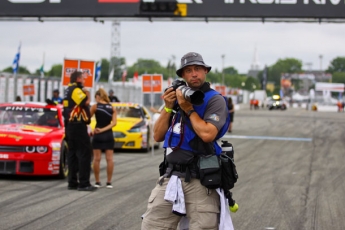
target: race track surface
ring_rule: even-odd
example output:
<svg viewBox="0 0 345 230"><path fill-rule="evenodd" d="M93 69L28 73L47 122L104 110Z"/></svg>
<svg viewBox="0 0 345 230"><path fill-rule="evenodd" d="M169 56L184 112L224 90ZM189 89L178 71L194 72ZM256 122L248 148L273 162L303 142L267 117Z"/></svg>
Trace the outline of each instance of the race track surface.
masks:
<svg viewBox="0 0 345 230"><path fill-rule="evenodd" d="M345 189L345 113L312 112L299 108L282 111L252 110L245 108L235 112L233 132L223 137L233 143L235 151L235 161L239 175L239 179L233 190L233 197L239 205L239 212L231 214L235 229L242 230L278 229L283 230L345 230L345 207L344 203ZM117 150L114 155L115 167L113 179L113 189L100 188L97 192L82 192L67 190L67 181L43 177L24 177L0 176L0 229L9 230L21 229L34 230L58 229L73 230L86 229L139 230L141 223L141 215L145 212L148 198L158 178L158 166L163 158L163 149L158 149L153 153L121 152ZM101 173L102 183L105 184L106 162L103 154L101 165ZM93 174L90 179L94 183Z"/></svg>

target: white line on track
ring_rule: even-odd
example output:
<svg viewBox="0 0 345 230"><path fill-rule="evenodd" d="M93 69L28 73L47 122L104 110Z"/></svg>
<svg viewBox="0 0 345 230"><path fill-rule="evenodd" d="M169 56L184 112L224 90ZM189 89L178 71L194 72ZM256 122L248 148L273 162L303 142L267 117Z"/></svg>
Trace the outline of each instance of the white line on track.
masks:
<svg viewBox="0 0 345 230"><path fill-rule="evenodd" d="M238 139L249 139L266 140L272 140L289 141L296 141L311 142L312 140L312 138L302 138L290 137L286 137L268 136L254 136L236 135L224 135L223 138Z"/></svg>

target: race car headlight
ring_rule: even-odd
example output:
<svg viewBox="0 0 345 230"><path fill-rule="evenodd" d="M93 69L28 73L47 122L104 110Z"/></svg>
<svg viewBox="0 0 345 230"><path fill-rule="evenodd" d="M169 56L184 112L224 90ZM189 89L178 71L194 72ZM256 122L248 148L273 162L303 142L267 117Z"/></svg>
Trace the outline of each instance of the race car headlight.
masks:
<svg viewBox="0 0 345 230"><path fill-rule="evenodd" d="M127 131L130 133L134 133L143 132L147 131L146 125L144 121L141 121L141 122L132 127L130 130Z"/></svg>
<svg viewBox="0 0 345 230"><path fill-rule="evenodd" d="M34 146L27 146L26 148L25 146L25 151L28 153L34 153L36 149L35 148Z"/></svg>
<svg viewBox="0 0 345 230"><path fill-rule="evenodd" d="M41 153L46 153L48 148L44 146L37 146L36 148L37 152L43 154Z"/></svg>
<svg viewBox="0 0 345 230"><path fill-rule="evenodd" d="M48 148L45 146L26 146L25 148L25 152L28 153L38 153L42 154L47 152Z"/></svg>
<svg viewBox="0 0 345 230"><path fill-rule="evenodd" d="M140 130L140 127L134 127L131 129L127 131L130 133L135 133L140 132L141 128Z"/></svg>

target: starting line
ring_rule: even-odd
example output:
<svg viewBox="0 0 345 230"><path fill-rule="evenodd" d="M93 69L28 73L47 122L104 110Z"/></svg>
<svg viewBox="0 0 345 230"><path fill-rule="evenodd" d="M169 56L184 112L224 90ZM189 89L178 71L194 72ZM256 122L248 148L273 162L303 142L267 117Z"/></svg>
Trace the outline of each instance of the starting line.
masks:
<svg viewBox="0 0 345 230"><path fill-rule="evenodd" d="M290 141L298 141L311 142L312 140L312 138L302 138L288 137L284 137L266 136L253 136L235 135L224 135L223 138L226 137L224 138L242 139L249 139L266 140L273 140Z"/></svg>

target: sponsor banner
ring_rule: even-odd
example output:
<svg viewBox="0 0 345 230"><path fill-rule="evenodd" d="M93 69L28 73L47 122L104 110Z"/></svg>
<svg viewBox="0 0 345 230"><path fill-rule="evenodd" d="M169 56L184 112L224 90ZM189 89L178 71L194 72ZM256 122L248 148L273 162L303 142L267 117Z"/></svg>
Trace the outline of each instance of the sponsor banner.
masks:
<svg viewBox="0 0 345 230"><path fill-rule="evenodd" d="M216 87L215 85L215 90L220 93L224 96L228 95L227 94L226 90L226 86L221 85L217 85Z"/></svg>
<svg viewBox="0 0 345 230"><path fill-rule="evenodd" d="M142 75L142 92L145 93L161 93L162 91L163 76L159 74L156 74L152 75Z"/></svg>
<svg viewBox="0 0 345 230"><path fill-rule="evenodd" d="M345 91L345 87L343 83L325 83L317 82L315 85L315 91L325 91L338 92L343 93Z"/></svg>
<svg viewBox="0 0 345 230"><path fill-rule="evenodd" d="M0 17L98 17L148 17L152 16L157 17L220 17L224 18L229 17L235 17L245 18L249 17L270 18L345 18L345 0L176 0L177 10L170 15L166 15L155 12L146 12L141 15L140 6L143 3L153 3L157 1L153 0L124 0L34 0L0 0Z"/></svg>
<svg viewBox="0 0 345 230"><path fill-rule="evenodd" d="M26 96L31 96L35 95L35 89L34 84L27 84L23 85L23 95Z"/></svg>
<svg viewBox="0 0 345 230"><path fill-rule="evenodd" d="M89 88L93 88L95 69L95 63L94 61L76 60L68 59L64 59L64 62L62 74L62 85L67 87L70 82L70 77L73 72L77 70L84 72L85 82L84 86Z"/></svg>

